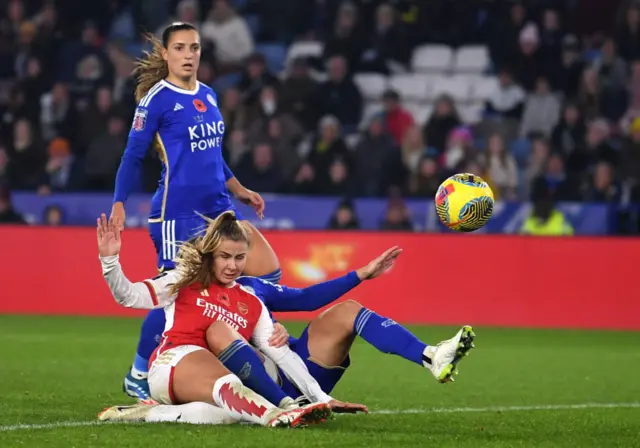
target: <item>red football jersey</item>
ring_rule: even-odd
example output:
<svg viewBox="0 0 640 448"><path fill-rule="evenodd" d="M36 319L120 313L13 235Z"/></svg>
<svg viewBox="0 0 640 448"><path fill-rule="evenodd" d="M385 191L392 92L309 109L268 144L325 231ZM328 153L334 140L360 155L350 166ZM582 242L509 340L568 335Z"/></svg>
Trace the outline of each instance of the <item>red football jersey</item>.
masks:
<svg viewBox="0 0 640 448"><path fill-rule="evenodd" d="M216 285L212 285L205 290L195 287L184 288L180 290L175 301L169 305L165 306L166 324L161 343L150 359L150 366L156 356L167 350L182 345L195 345L208 349L206 338L206 331L213 322L222 321L226 323L249 342L262 312L263 304L258 298L243 289L237 282L233 287L227 288Z"/></svg>

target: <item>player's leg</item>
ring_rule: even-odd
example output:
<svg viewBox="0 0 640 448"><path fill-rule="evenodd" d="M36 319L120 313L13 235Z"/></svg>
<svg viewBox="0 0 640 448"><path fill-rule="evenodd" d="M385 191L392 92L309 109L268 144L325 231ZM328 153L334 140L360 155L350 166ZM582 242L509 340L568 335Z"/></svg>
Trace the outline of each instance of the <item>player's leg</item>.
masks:
<svg viewBox="0 0 640 448"><path fill-rule="evenodd" d="M149 378L152 397L162 404L184 404L194 402L202 402L216 405L223 409L235 420L249 422L269 426L294 426L324 421L330 414L330 408L325 404L317 404L303 408L284 410L277 407L244 385L238 377L225 368L211 352L200 347L186 345L164 352L153 362Z"/></svg>
<svg viewBox="0 0 640 448"><path fill-rule="evenodd" d="M268 374L261 357L240 335L223 322L217 321L208 328L206 334L207 343L211 351L227 369L240 378L244 384L264 397L273 404L282 408L286 408L296 403L290 398Z"/></svg>
<svg viewBox="0 0 640 448"><path fill-rule="evenodd" d="M124 379L123 388L126 394L141 401L149 400L149 389L147 380L149 359L160 341L165 325L165 315L163 309L149 311L142 324L136 353L133 366ZM149 232L158 257L157 266L160 273L170 270L175 267L173 260L177 254L179 243L185 241L202 228L204 221L200 217L192 219L166 220L167 221L149 223Z"/></svg>
<svg viewBox="0 0 640 448"><path fill-rule="evenodd" d="M307 345L310 360L326 367L337 366L345 360L356 334L382 352L397 355L429 369L440 382L450 381L458 362L473 346L473 332L470 326L463 327L454 337L435 346L427 345L408 330L391 319L380 315L354 301L346 301L331 307L311 322L308 328Z"/></svg>
<svg viewBox="0 0 640 448"><path fill-rule="evenodd" d="M251 249L247 258L246 266L244 271L245 275L262 278L273 283L278 283L282 275L278 258L274 251L266 239L257 228L247 221L243 221L250 227L252 233L251 242Z"/></svg>

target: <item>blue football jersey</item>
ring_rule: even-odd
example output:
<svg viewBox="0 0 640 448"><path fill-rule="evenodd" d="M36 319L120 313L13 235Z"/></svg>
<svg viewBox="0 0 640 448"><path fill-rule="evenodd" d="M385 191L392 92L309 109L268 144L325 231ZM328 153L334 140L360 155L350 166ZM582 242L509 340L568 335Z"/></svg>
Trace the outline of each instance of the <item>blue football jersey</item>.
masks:
<svg viewBox="0 0 640 448"><path fill-rule="evenodd" d="M135 112L126 148L116 182L114 201L124 201L130 192L125 177L134 176L133 171L126 169L125 164L139 164L151 143L155 142L163 165L161 178L151 203L150 222L157 222L171 219L191 217L195 213L210 214L231 208L230 197L225 183L233 176L222 157L222 145L225 128L214 91L209 87L200 83L191 91L180 88L162 79L140 100Z"/></svg>

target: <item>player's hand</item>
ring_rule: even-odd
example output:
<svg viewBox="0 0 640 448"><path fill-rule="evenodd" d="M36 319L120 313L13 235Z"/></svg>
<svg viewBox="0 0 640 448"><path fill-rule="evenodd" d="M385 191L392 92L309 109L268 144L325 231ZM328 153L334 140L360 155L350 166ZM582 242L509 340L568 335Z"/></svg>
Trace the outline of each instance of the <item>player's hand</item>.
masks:
<svg viewBox="0 0 640 448"><path fill-rule="evenodd" d="M360 404L339 401L334 399L329 402L328 403L334 413L349 413L354 414L360 412L368 414L368 409L366 405Z"/></svg>
<svg viewBox="0 0 640 448"><path fill-rule="evenodd" d="M397 246L394 246L386 251L380 256L373 260L367 265L357 270L356 273L360 280L366 280L373 279L380 276L383 273L392 267L398 256L402 253L402 249Z"/></svg>
<svg viewBox="0 0 640 448"><path fill-rule="evenodd" d="M113 204L111 214L109 218L110 222L113 218L115 224L119 229L121 233L124 229L124 225L126 217L124 206L123 202L117 202Z"/></svg>
<svg viewBox="0 0 640 448"><path fill-rule="evenodd" d="M236 194L236 198L243 203L252 207L255 211L259 219L262 219L264 215L265 204L263 198L257 193L248 189L244 188Z"/></svg>
<svg viewBox="0 0 640 448"><path fill-rule="evenodd" d="M117 255L120 251L121 247L120 229L115 223L113 216L107 221L106 215L102 214L100 218L97 219L97 235L99 254L102 257Z"/></svg>
<svg viewBox="0 0 640 448"><path fill-rule="evenodd" d="M288 344L289 338L289 334L284 326L276 322L274 325L274 331L268 342L271 347L279 348L284 346Z"/></svg>

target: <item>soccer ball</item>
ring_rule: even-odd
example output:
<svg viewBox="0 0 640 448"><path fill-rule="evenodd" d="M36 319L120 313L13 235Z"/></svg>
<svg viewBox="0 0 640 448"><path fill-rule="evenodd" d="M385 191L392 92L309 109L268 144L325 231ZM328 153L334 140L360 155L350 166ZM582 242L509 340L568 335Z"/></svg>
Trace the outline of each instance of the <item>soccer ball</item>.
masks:
<svg viewBox="0 0 640 448"><path fill-rule="evenodd" d="M452 230L460 232L472 232L478 230L486 224L492 215L494 200L493 192L487 183L480 177L473 174L464 173L454 175L445 180L439 187L435 197L436 211L442 223Z"/></svg>

